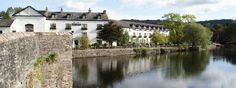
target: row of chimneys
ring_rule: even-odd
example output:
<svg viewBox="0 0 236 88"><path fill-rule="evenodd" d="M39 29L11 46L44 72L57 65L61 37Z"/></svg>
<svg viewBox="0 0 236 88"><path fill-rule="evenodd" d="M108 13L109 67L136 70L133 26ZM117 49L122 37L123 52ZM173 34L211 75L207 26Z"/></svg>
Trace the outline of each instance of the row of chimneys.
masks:
<svg viewBox="0 0 236 88"><path fill-rule="evenodd" d="M88 13L91 13L91 8L89 8ZM106 14L106 10L103 10L103 14ZM46 7L45 11L48 12L48 8ZM61 8L60 12L63 12L63 8Z"/></svg>

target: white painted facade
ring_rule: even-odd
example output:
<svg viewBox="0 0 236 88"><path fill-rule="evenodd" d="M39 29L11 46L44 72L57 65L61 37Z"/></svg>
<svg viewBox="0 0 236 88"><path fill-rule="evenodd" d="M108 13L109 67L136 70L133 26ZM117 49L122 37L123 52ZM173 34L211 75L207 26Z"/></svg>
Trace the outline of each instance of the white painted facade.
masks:
<svg viewBox="0 0 236 88"><path fill-rule="evenodd" d="M2 33L17 32L27 32L26 29L26 25L28 24L32 24L33 26L33 32L69 32L73 34L73 36L72 34L74 40L78 39L79 36L82 36L83 33L86 33L90 41L90 44L96 43L98 39L97 38L97 34L99 30L97 30L97 25L103 25L108 23L108 20L66 20L68 19L61 20L49 19L38 12L33 8L31 7L26 7L25 9L20 12L13 15L13 18L14 20L10 27L0 27L0 31L4 32ZM81 30L81 29L83 25L87 25L87 30ZM71 29L66 29L66 24L70 24L71 25ZM51 24L55 24L56 27L52 29L51 28ZM75 24L77 25L72 25Z"/></svg>
<svg viewBox="0 0 236 88"><path fill-rule="evenodd" d="M169 29L168 29L164 27L163 26L150 24L142 23L139 24L138 22L133 22L121 21L119 21L124 23L118 23L119 26L119 24L124 28L121 28L125 31L123 32L128 32L128 34L130 37L130 42L134 42L134 41L139 43L146 44L150 44L151 42L151 36L154 32L158 32L163 35L165 36L169 36Z"/></svg>
<svg viewBox="0 0 236 88"><path fill-rule="evenodd" d="M72 33L73 39L74 40L76 40L82 35L86 33L90 41L90 44L97 43L98 39L97 40L97 35L99 30L97 30L98 25L103 25L108 23L108 18L107 16L107 20L97 19L82 20L80 19L72 19L63 18L57 19L52 18L52 13L51 16L46 16L33 8L30 6L28 6L21 11L13 15L13 20L14 20L10 27L0 27L0 31L2 31L2 33L17 32L68 32ZM138 42L147 44L146 43L150 44L151 40L150 39L150 35L152 35L155 31L159 31L162 35L168 36L169 34L169 30L164 28L165 27L157 27L156 25L152 26L148 25L147 26L143 25L140 25L136 24L138 25L134 25L127 27L123 27L123 30L128 32L129 36L134 39L138 38ZM27 29L26 25L31 25L31 27L32 31L26 31ZM67 25L69 24L72 26L68 29L66 28L66 24ZM85 24L87 29L88 30L82 30L82 29ZM117 42L113 42L113 46L117 46ZM60 15L60 13L58 12L52 12L53 14L56 13ZM105 13L105 11L102 13L98 13L99 15ZM86 13L91 13L91 9L90 11ZM72 46L74 47L75 42ZM61 10L61 14L63 13ZM71 12L73 15L75 14ZM54 25L52 28L52 24Z"/></svg>

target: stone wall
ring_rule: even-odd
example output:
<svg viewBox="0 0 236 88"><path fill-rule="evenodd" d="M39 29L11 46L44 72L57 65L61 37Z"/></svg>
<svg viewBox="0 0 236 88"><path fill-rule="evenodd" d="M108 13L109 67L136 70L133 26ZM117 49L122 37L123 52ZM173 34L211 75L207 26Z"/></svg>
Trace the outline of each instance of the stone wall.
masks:
<svg viewBox="0 0 236 88"><path fill-rule="evenodd" d="M73 58L88 57L97 57L110 56L114 56L129 55L136 55L136 53L135 53L133 48L120 48L115 49L95 49L79 50L73 50L73 55L72 53ZM148 48L147 51L147 55L155 55L163 53L177 52L180 49L177 47L158 47L156 48Z"/></svg>
<svg viewBox="0 0 236 88"><path fill-rule="evenodd" d="M1 34L0 37L0 87L3 88L72 88L72 52L71 48L72 40L71 35L68 33L10 33L8 34ZM47 63L40 66L40 70L36 72L34 69L34 64L36 60L39 56L46 56L50 54L51 53L55 53L59 54L58 60L52 64L47 64ZM34 74L41 74L40 79L40 80L35 79Z"/></svg>
<svg viewBox="0 0 236 88"><path fill-rule="evenodd" d="M135 53L133 48L127 48L123 49L124 48L120 49L96 49L80 50L73 50L73 58L87 57L91 57L104 56L114 56L129 55L133 55L137 54ZM157 48L153 49L149 49L147 50L147 54L160 54L160 48Z"/></svg>

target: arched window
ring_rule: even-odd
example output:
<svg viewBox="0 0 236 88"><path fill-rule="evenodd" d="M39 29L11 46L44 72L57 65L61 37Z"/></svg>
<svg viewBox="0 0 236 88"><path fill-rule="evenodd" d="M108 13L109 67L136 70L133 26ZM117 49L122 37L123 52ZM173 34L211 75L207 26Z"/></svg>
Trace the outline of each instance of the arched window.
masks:
<svg viewBox="0 0 236 88"><path fill-rule="evenodd" d="M34 25L32 24L26 24L25 27L25 31L28 32L34 32Z"/></svg>

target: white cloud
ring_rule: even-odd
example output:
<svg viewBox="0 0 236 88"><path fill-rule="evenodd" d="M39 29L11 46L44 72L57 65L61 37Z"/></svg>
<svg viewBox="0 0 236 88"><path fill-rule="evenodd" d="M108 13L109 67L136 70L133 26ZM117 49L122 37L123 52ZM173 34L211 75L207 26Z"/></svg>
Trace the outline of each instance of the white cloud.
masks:
<svg viewBox="0 0 236 88"><path fill-rule="evenodd" d="M226 9L231 8L229 7L235 6L236 0L120 0L123 5L128 6L134 6L139 7L150 6L154 8L178 8L182 10L187 13L202 14L210 12L220 11Z"/></svg>
<svg viewBox="0 0 236 88"><path fill-rule="evenodd" d="M77 1L75 0L65 0L64 5L65 8L76 10L88 10L88 8L92 8L95 7L100 0L81 0Z"/></svg>

